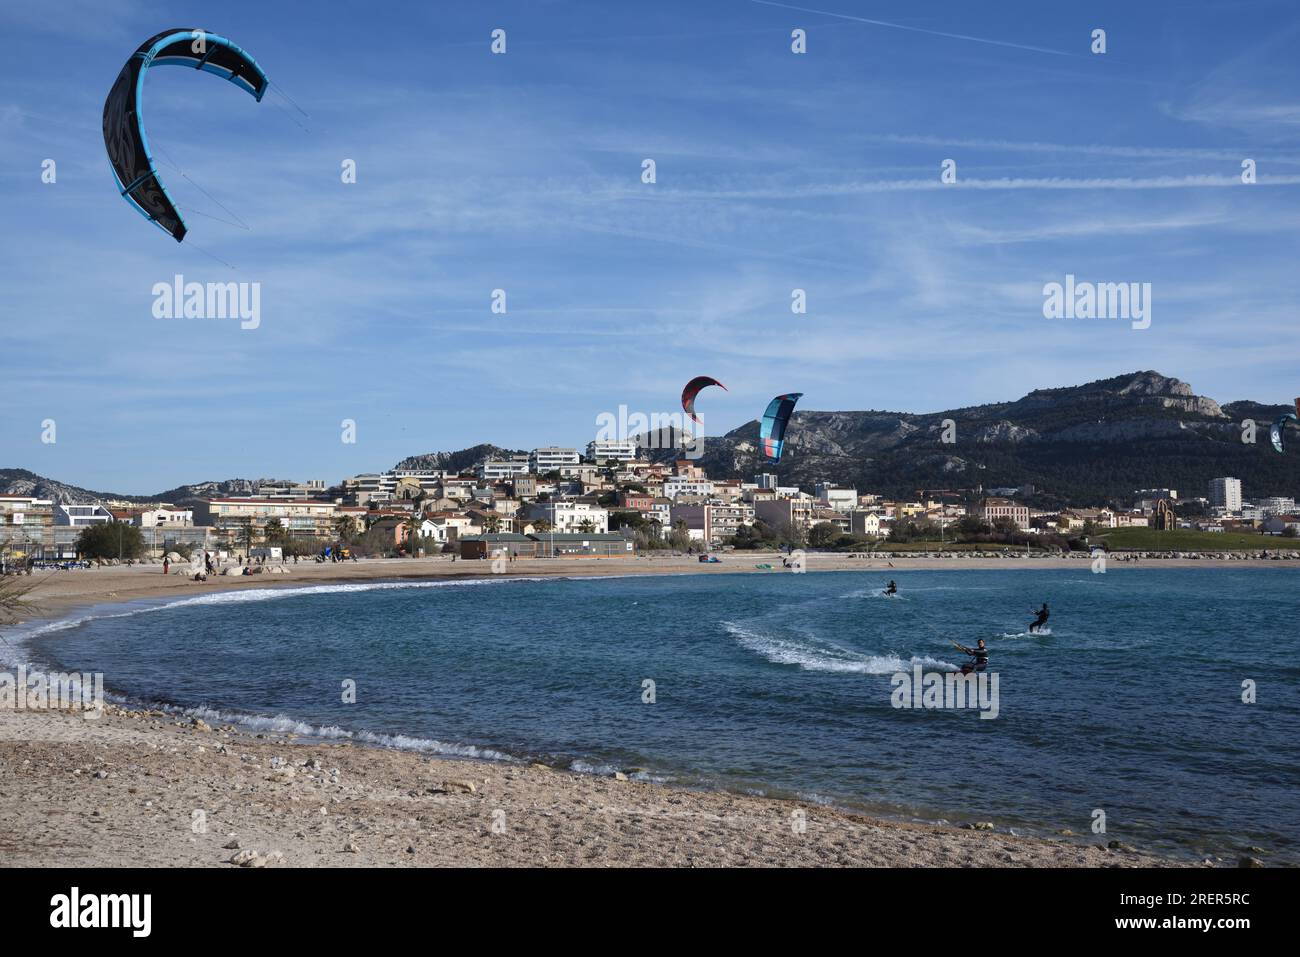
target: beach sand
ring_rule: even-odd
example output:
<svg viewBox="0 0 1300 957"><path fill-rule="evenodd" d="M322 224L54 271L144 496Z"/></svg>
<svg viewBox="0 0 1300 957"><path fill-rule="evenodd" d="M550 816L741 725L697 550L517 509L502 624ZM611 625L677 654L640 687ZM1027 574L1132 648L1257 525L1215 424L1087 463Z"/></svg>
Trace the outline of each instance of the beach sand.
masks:
<svg viewBox="0 0 1300 957"><path fill-rule="evenodd" d="M1168 866L1176 862L1130 849L1107 849L1101 836L1088 843L1019 838L1000 830L978 830L880 821L812 804L679 788L504 762L452 760L372 747L296 742L279 735L255 736L226 725L210 729L162 712L130 712L111 706L96 720L66 712L0 712L0 866L823 866L1114 867Z"/></svg>
<svg viewBox="0 0 1300 957"><path fill-rule="evenodd" d="M1017 837L1000 828L978 829L888 822L808 803L687 789L519 764L451 759L345 743L317 743L223 726L209 729L181 716L111 707L96 720L65 712L0 710L0 864L8 866L388 866L942 866L1095 867L1175 866L1187 863L1128 848L1107 849L1104 834L1053 840ZM66 614L89 605L248 587L289 587L313 583L450 576L483 577L489 563L437 559L289 565L290 574L192 582L150 565L45 573L31 595L44 615ZM706 567L693 558L520 561L507 566L506 575L569 575L712 573L749 571L766 556L746 556ZM811 556L809 570L854 569L879 577L903 568L1087 568L1087 560L933 559L893 560ZM1208 566L1215 562L1164 560L1139 567Z"/></svg>

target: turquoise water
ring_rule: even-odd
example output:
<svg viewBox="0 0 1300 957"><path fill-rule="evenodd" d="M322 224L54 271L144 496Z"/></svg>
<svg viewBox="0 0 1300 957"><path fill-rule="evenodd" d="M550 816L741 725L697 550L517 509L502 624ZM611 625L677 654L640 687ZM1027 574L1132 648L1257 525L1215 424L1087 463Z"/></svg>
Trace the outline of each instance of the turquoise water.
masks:
<svg viewBox="0 0 1300 957"><path fill-rule="evenodd" d="M539 760L583 770L621 769L656 780L808 798L909 818L952 821L991 820L1022 833L1089 832L1094 808L1106 811L1108 839L1188 854L1237 854L1259 844L1273 861L1300 862L1300 650L1297 646L1300 569L1140 569L1094 575L1082 570L896 571L900 599L879 594L887 576L853 572L341 585L214 594L169 605L135 606L36 638L35 649L70 669L103 671L108 686L132 698L244 717L257 724L452 754ZM999 715L990 721L969 710L900 710L891 706L891 674L914 665L942 672L965 660L948 639L968 644L986 638L999 682ZM1031 611L1046 599L1053 607L1049 637L1025 635ZM1257 683L1257 703L1240 701L1246 678ZM344 680L356 681L356 703L341 701ZM643 702L645 680L654 681L655 702Z"/></svg>

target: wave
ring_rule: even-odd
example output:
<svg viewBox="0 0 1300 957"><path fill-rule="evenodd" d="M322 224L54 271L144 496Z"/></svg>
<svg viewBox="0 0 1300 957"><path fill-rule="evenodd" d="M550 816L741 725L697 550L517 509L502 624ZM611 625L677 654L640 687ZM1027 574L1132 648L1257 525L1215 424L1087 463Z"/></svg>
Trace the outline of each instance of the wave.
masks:
<svg viewBox="0 0 1300 957"><path fill-rule="evenodd" d="M349 740L372 746L444 756L508 762L517 762L519 758L491 749L400 734L391 734L364 730L352 731L334 725L324 726L313 725L285 715L270 716L227 711L204 706L185 708L161 705L158 709L189 717L199 718L211 724L230 724L250 731L292 734L320 740Z"/></svg>
<svg viewBox="0 0 1300 957"><path fill-rule="evenodd" d="M294 586L273 588L249 588L207 593L174 600L141 599L139 604L132 603L121 606L97 606L89 612L50 621L29 623L12 633L13 644L8 643L11 650L26 653L25 646L35 639L63 631L75 629L93 621L118 619L194 606L222 606L327 594L337 594L404 589L454 588L563 580L583 580L576 576L504 576L491 578L432 581L384 581ZM103 607L115 607L115 611L96 611ZM16 665L30 662L15 661L7 663Z"/></svg>
<svg viewBox="0 0 1300 957"><path fill-rule="evenodd" d="M756 632L734 622L722 621L722 626L741 646L775 664L796 666L804 670L837 673L851 673L881 675L910 671L915 665L946 671L956 670L956 665L926 656L913 656L907 659L892 654L878 655L865 655L833 645L819 646Z"/></svg>

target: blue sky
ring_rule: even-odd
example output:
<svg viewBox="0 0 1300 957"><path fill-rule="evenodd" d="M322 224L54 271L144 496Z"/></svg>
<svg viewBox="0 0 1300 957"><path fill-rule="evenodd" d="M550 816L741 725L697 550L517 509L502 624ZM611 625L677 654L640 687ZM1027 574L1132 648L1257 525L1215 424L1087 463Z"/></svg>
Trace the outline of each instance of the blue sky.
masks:
<svg viewBox="0 0 1300 957"><path fill-rule="evenodd" d="M709 373L730 387L702 395L698 406L715 433L753 419L774 393L804 391L802 408L928 411L1015 398L1029 391L1153 367L1215 398L1289 402L1296 394L1300 137L1300 17L1293 3L917 3L823 0L784 6L747 0L644 4L599 2L208 4L83 1L1 7L0 117L5 414L0 420L0 462L96 489L141 493L214 477L327 478L387 468L405 455L488 442L514 447L585 444L603 411L671 412L688 377ZM123 62L144 38L173 26L199 26L230 37L257 58L276 87L261 104L213 76L159 66L146 81L145 126L191 234L179 246L116 196L100 133L102 102ZM1082 280L1152 283L1153 325L1043 318L1041 287L1070 273ZM152 287L180 273L189 281L261 283L262 324L154 319ZM1244 157L1257 160L1259 183L1237 184ZM938 184L941 161L957 160L957 186ZM790 53L791 29L807 30L808 53ZM492 29L506 29L507 54L490 54ZM1107 53L1089 52L1091 30L1107 30ZM790 313L793 288L807 290L807 314ZM490 313L494 288L507 290L507 314ZM341 420L357 421L357 443L340 442ZM57 183L40 182L43 159L57 160ZM342 160L356 160L357 183L340 182ZM641 183L643 159L656 160L657 183ZM43 419L57 422L57 443L41 443Z"/></svg>

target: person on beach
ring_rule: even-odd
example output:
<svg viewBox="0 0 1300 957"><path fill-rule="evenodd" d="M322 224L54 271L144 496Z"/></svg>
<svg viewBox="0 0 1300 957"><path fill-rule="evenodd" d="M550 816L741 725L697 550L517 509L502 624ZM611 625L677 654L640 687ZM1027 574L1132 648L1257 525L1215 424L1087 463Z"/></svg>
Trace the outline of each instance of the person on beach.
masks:
<svg viewBox="0 0 1300 957"><path fill-rule="evenodd" d="M971 648L952 642L958 649L972 658L973 660L961 666L961 674L967 675L973 672L979 673L986 670L988 662L988 652L985 641L983 638L979 639L975 648Z"/></svg>
<svg viewBox="0 0 1300 957"><path fill-rule="evenodd" d="M1042 606L1036 613L1036 619L1028 628L1029 633L1037 633L1047 621L1049 617L1049 612L1048 605L1045 601Z"/></svg>

